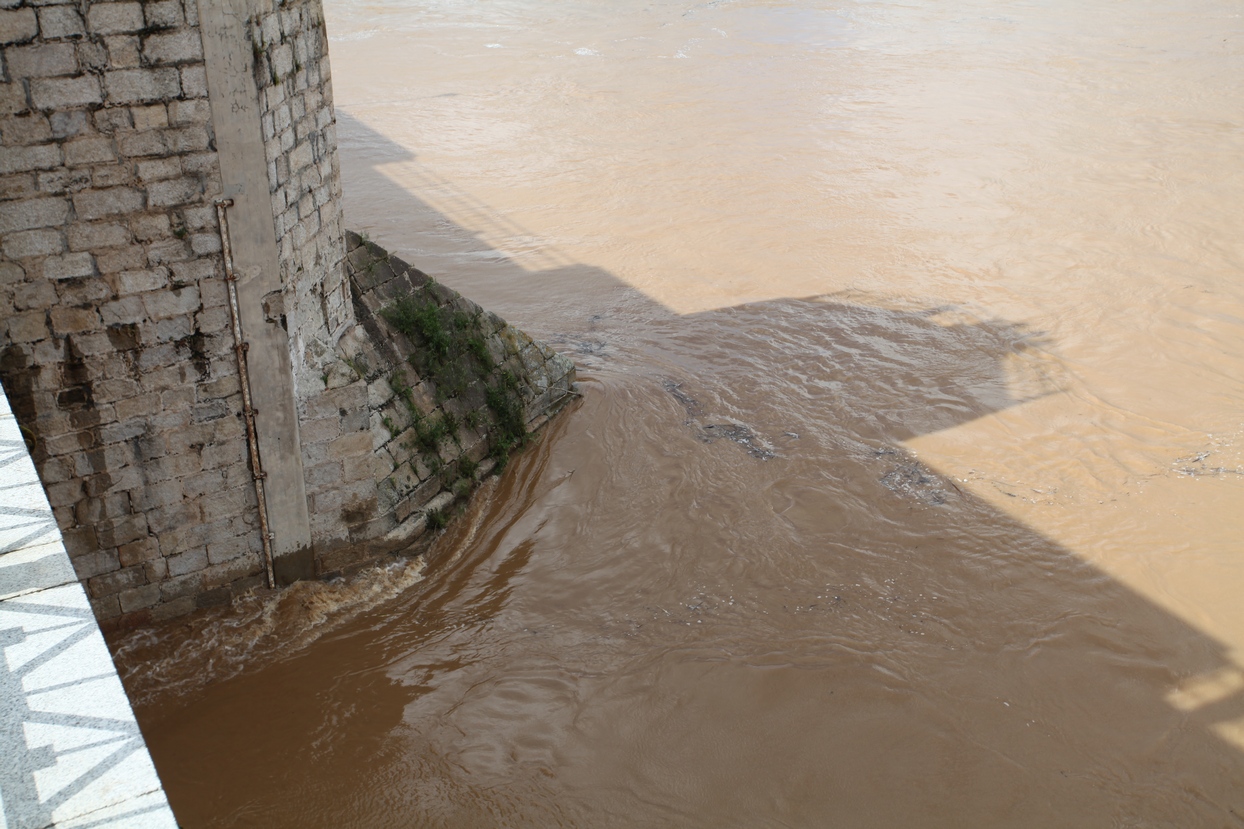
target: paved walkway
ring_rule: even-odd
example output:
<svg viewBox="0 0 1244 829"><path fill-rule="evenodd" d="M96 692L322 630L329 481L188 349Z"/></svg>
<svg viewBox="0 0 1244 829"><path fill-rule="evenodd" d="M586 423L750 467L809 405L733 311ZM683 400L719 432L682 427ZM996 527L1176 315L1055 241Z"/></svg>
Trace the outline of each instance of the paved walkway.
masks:
<svg viewBox="0 0 1244 829"><path fill-rule="evenodd" d="M177 826L86 596L75 575L57 527L7 399L0 390L0 829L42 829L46 827L172 829Z"/></svg>

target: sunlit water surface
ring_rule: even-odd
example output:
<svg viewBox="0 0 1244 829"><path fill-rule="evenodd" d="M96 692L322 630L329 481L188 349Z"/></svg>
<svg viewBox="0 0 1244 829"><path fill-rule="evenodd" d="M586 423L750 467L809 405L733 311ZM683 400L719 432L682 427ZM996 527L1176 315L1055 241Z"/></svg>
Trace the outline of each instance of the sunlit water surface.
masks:
<svg viewBox="0 0 1244 829"><path fill-rule="evenodd" d="M172 804L184 826L411 827L863 827L1244 826L1244 91L1244 10L1235 0L800 2L326 0L347 223L576 359L584 396L477 498L428 558L336 584L310 584L119 643L119 658Z"/></svg>

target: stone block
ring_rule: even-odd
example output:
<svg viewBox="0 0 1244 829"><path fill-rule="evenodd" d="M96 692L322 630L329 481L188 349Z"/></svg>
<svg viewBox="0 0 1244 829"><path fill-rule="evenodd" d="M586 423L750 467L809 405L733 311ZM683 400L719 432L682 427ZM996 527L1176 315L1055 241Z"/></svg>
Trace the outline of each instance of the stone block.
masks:
<svg viewBox="0 0 1244 829"><path fill-rule="evenodd" d="M122 294L135 294L158 290L168 285L168 271L164 268L153 268L153 269L126 271L117 275L118 292Z"/></svg>
<svg viewBox="0 0 1244 829"><path fill-rule="evenodd" d="M0 203L0 234L11 233L15 230L30 230L36 228L49 228L64 224L70 210L68 199L58 198L23 199L19 202Z"/></svg>
<svg viewBox="0 0 1244 829"><path fill-rule="evenodd" d="M153 182L181 176L181 166L180 161L176 156L139 161L136 166L137 177L144 182ZM154 207L158 205L149 198L149 204ZM163 217L167 225L167 217Z"/></svg>
<svg viewBox="0 0 1244 829"><path fill-rule="evenodd" d="M130 108L120 107L110 107L93 111L93 120L96 128L100 133L109 135L134 129Z"/></svg>
<svg viewBox="0 0 1244 829"><path fill-rule="evenodd" d="M202 182L196 178L185 177L171 180L154 182L147 186L147 195L148 204L152 207L173 207L198 201L202 195Z"/></svg>
<svg viewBox="0 0 1244 829"><path fill-rule="evenodd" d="M131 171L128 165L108 165L96 167L92 170L92 185L99 190L131 183Z"/></svg>
<svg viewBox="0 0 1244 829"><path fill-rule="evenodd" d="M152 536L147 536L135 541L122 545L118 549L119 562L122 567L128 567L155 559L160 556L160 549L156 538Z"/></svg>
<svg viewBox="0 0 1244 829"><path fill-rule="evenodd" d="M200 400L227 398L240 392L240 382L237 373L231 373L205 383L198 383L197 389Z"/></svg>
<svg viewBox="0 0 1244 829"><path fill-rule="evenodd" d="M112 274L125 271L140 269L147 264L145 249L139 245L126 245L120 247L98 250L96 254L96 265L101 274Z"/></svg>
<svg viewBox="0 0 1244 829"><path fill-rule="evenodd" d="M209 542L207 549L208 562L213 565L220 564L237 559L252 552L252 540L246 536L234 536Z"/></svg>
<svg viewBox="0 0 1244 829"><path fill-rule="evenodd" d="M154 266L169 265L189 259L192 255L186 242L175 239L154 242L147 245L147 262Z"/></svg>
<svg viewBox="0 0 1244 829"><path fill-rule="evenodd" d="M161 403L161 397L157 392L139 395L128 399L117 401L114 406L118 419L128 419L142 417L159 410Z"/></svg>
<svg viewBox="0 0 1244 829"><path fill-rule="evenodd" d="M309 491L316 491L335 486L341 479L343 472L342 462L338 460L328 460L312 466L305 467L305 478Z"/></svg>
<svg viewBox="0 0 1244 829"><path fill-rule="evenodd" d="M67 334L87 332L100 329L100 322L98 314L93 308L54 307L49 313L53 330L57 336L63 336Z"/></svg>
<svg viewBox="0 0 1244 829"><path fill-rule="evenodd" d="M168 573L166 560L162 558L157 558L143 563L143 571L148 583L157 586L167 578Z"/></svg>
<svg viewBox="0 0 1244 829"><path fill-rule="evenodd" d="M182 576L201 571L208 566L207 552L205 548L196 548L168 557L168 570L171 577Z"/></svg>
<svg viewBox="0 0 1244 829"><path fill-rule="evenodd" d="M61 163L61 149L56 143L32 146L0 146L0 175L4 175L58 167Z"/></svg>
<svg viewBox="0 0 1244 829"><path fill-rule="evenodd" d="M75 194L73 198L74 208L79 219L92 220L109 216L131 213L141 210L144 205L143 193L136 189L125 187L116 187L103 190L88 191Z"/></svg>
<svg viewBox="0 0 1244 829"><path fill-rule="evenodd" d="M135 566L116 570L89 578L86 584L91 595L97 598L112 595L124 590L136 587L142 584L145 578L142 568Z"/></svg>
<svg viewBox="0 0 1244 829"><path fill-rule="evenodd" d="M86 170L74 170L58 169L39 173L37 179L37 186L39 190L50 194L71 193L91 187L92 179L90 172Z"/></svg>
<svg viewBox="0 0 1244 829"><path fill-rule="evenodd" d="M129 230L122 225L114 223L104 223L88 224L76 223L69 226L67 230L68 243L70 250L81 251L98 248L105 248L126 245L131 241Z"/></svg>
<svg viewBox="0 0 1244 829"><path fill-rule="evenodd" d="M107 50L102 43L87 41L79 41L76 46L78 61L83 71L100 71L107 68L109 60Z"/></svg>
<svg viewBox="0 0 1244 829"><path fill-rule="evenodd" d="M0 201L5 201L25 198L37 194L37 187L34 176L31 172L4 177L0 177Z"/></svg>
<svg viewBox="0 0 1244 829"><path fill-rule="evenodd" d="M203 256L209 254L220 253L221 247L220 238L218 234L212 233L198 233L190 237L190 250L193 250L195 256Z"/></svg>
<svg viewBox="0 0 1244 829"><path fill-rule="evenodd" d="M182 6L178 0L160 0L160 2L148 2L144 4L144 9L148 28L164 29L176 27L183 23Z"/></svg>
<svg viewBox="0 0 1244 829"><path fill-rule="evenodd" d="M235 587L234 584L245 577L261 573L263 569L258 556L243 556L227 562L209 565L204 572L204 587L210 590L217 589L224 594L223 599L226 604L234 589L246 589L240 586ZM203 607L206 600L220 601L205 593L197 598L198 604ZM251 586L258 586L264 582L251 579L246 582Z"/></svg>
<svg viewBox="0 0 1244 829"><path fill-rule="evenodd" d="M141 241L147 242L159 239L166 239L172 235L172 227L167 213L157 213L130 217L130 226L136 238Z"/></svg>
<svg viewBox="0 0 1244 829"><path fill-rule="evenodd" d="M52 229L38 229L8 234L3 239L3 253L11 259L21 259L33 256L50 256L62 253L65 249L65 241L60 231Z"/></svg>
<svg viewBox="0 0 1244 829"><path fill-rule="evenodd" d="M222 244L220 236L216 233L204 233L202 234L195 234L190 237L191 250L197 256L203 256L221 252L222 248Z"/></svg>
<svg viewBox="0 0 1244 829"><path fill-rule="evenodd" d="M174 530L184 530L201 526L202 516L196 501L182 501L149 510L146 515L148 530L158 536L162 536ZM175 458L161 458L152 465L164 467L161 472L173 471L171 462ZM176 475L161 474L159 479L168 481Z"/></svg>
<svg viewBox="0 0 1244 829"><path fill-rule="evenodd" d="M78 77L62 78L38 78L30 81L30 98L34 108L44 110L58 110L101 103L103 99L98 79L92 75L83 75Z"/></svg>
<svg viewBox="0 0 1244 829"><path fill-rule="evenodd" d="M217 230L217 214L214 207L193 207L182 211L186 227L190 230Z"/></svg>
<svg viewBox="0 0 1244 829"><path fill-rule="evenodd" d="M70 166L75 166L93 164L113 164L117 159L111 139L106 137L90 137L64 143L64 151L65 163Z"/></svg>
<svg viewBox="0 0 1244 829"><path fill-rule="evenodd" d="M214 469L201 472L186 478L182 481L183 491L187 498L196 499L204 495L222 490L225 486L225 477L223 471L218 469Z"/></svg>
<svg viewBox="0 0 1244 829"><path fill-rule="evenodd" d="M182 93L185 98L206 98L208 94L205 68L201 66L187 66L180 69L180 74Z"/></svg>
<svg viewBox="0 0 1244 829"><path fill-rule="evenodd" d="M97 536L102 547L109 548L116 547L136 541L147 536L148 528L146 516L139 514L135 514L97 523L95 527Z"/></svg>
<svg viewBox="0 0 1244 829"><path fill-rule="evenodd" d="M191 419L193 423L205 423L225 417L230 413L230 409L224 400L216 399L197 404L191 409Z"/></svg>
<svg viewBox="0 0 1244 829"><path fill-rule="evenodd" d="M42 43L20 47L13 47L5 51L5 59L10 77L15 79L20 78L50 77L76 74L79 70L74 43Z"/></svg>
<svg viewBox="0 0 1244 829"><path fill-rule="evenodd" d="M45 258L43 265L43 274L45 278L55 280L87 277L95 275L95 265L94 258L89 252L79 252ZM63 309L67 311L79 311L83 309ZM55 315L53 319L55 324Z"/></svg>
<svg viewBox="0 0 1244 829"><path fill-rule="evenodd" d="M189 316L182 316L160 321L155 326L155 334L152 342L159 343L180 340L190 336L193 332L193 319Z"/></svg>
<svg viewBox="0 0 1244 829"><path fill-rule="evenodd" d="M340 418L335 416L330 417L308 420L300 423L300 438L303 443L319 443L333 440L341 436L341 425ZM370 442L367 448L370 449Z"/></svg>
<svg viewBox="0 0 1244 829"><path fill-rule="evenodd" d="M197 281L205 279L214 279L217 275L217 260L201 258L188 261L179 262L171 265L172 271L175 279L185 282ZM223 283L219 283L212 287L219 292L219 302L214 302L210 304L223 304L226 300ZM207 293L209 289L205 284L203 288L204 294L203 299L205 307L209 303ZM223 279L223 267L219 274Z"/></svg>
<svg viewBox="0 0 1244 829"><path fill-rule="evenodd" d="M167 390L160 394L160 407L163 413L163 417L168 417L174 413L180 413L177 426L183 426L189 423L188 409L196 400L196 393L193 387L180 387ZM164 424L164 428L173 428L175 424L171 423Z"/></svg>
<svg viewBox="0 0 1244 829"><path fill-rule="evenodd" d="M117 104L138 103L178 97L181 93L179 70L171 67L149 69L127 69L108 72L104 73L104 84L109 102ZM39 106L37 98L35 106Z"/></svg>
<svg viewBox="0 0 1244 829"><path fill-rule="evenodd" d="M92 130L87 112L80 110L53 113L48 117L52 129L53 137L60 139L70 138L88 133Z"/></svg>
<svg viewBox="0 0 1244 829"><path fill-rule="evenodd" d="M93 538L90 542L89 552L74 555L73 550L78 544L71 545L66 537L66 546L70 549L71 557L75 572L80 580L85 580L101 574L118 570L120 566L116 550L99 550ZM80 539L81 535L74 535L75 539Z"/></svg>
<svg viewBox="0 0 1244 829"><path fill-rule="evenodd" d="M199 125L194 125L169 130L166 137L170 151L181 154L200 153L209 149L211 145L211 136L206 127ZM196 157L196 166L200 166Z"/></svg>
<svg viewBox="0 0 1244 829"><path fill-rule="evenodd" d="M231 323L228 311L222 307L206 309L197 314L195 320L195 329L204 334L212 334L224 331Z"/></svg>
<svg viewBox="0 0 1244 829"><path fill-rule="evenodd" d="M143 29L146 25L141 4L136 2L93 2L87 13L87 25L92 33L106 35L115 34L134 33Z"/></svg>
<svg viewBox="0 0 1244 829"><path fill-rule="evenodd" d="M44 39L55 39L80 37L85 34L85 30L82 18L77 9L72 5L49 5L40 9L38 13L41 34Z"/></svg>
<svg viewBox="0 0 1244 829"><path fill-rule="evenodd" d="M147 156L165 156L169 151L165 135L162 131L154 130L143 130L138 132L120 137L118 141L118 146L121 154L129 158L137 158Z"/></svg>
<svg viewBox="0 0 1244 829"><path fill-rule="evenodd" d="M130 107L130 113L136 130L141 131L161 130L168 127L167 106L163 102L146 105Z"/></svg>
<svg viewBox="0 0 1244 829"><path fill-rule="evenodd" d="M170 566L168 571L172 577L160 584L161 594L165 602L188 598L193 602L193 596L201 591L202 585L201 567L193 568L182 574L174 574ZM206 561L205 551L200 551L204 562Z"/></svg>
<svg viewBox="0 0 1244 829"><path fill-rule="evenodd" d="M139 38L135 35L123 34L103 38L108 56L108 65L113 69L137 68L141 65L140 44Z"/></svg>
<svg viewBox="0 0 1244 829"><path fill-rule="evenodd" d="M0 10L0 45L28 42L36 37L38 33L38 24L35 12L31 7L23 7L12 10Z"/></svg>
<svg viewBox="0 0 1244 829"><path fill-rule="evenodd" d="M143 40L142 53L151 65L162 65L195 62L201 61L203 57L202 44L198 31L191 29L185 29L174 32L150 35Z"/></svg>
<svg viewBox="0 0 1244 829"><path fill-rule="evenodd" d="M343 474L341 479L343 483L352 483L365 480L376 480L383 476L388 470L384 468L384 460L373 454L355 456L344 459L343 464Z"/></svg>
<svg viewBox="0 0 1244 829"><path fill-rule="evenodd" d="M52 284L43 279L33 283L23 283L15 286L14 291L13 306L15 310L22 311L32 309L44 309L57 302L57 294Z"/></svg>
<svg viewBox="0 0 1244 829"><path fill-rule="evenodd" d="M26 343L35 342L48 338L47 316L45 311L36 311L28 313L11 315L7 320L7 339L13 343Z"/></svg>
<svg viewBox="0 0 1244 829"><path fill-rule="evenodd" d="M112 595L96 599L94 598L90 599L92 614L101 625L108 620L118 618L121 614L120 607L117 595Z"/></svg>
<svg viewBox="0 0 1244 829"><path fill-rule="evenodd" d="M106 403L114 403L119 400L135 397L140 394L140 387L136 381L126 378L98 379L93 385L93 395L95 404Z"/></svg>
<svg viewBox="0 0 1244 829"><path fill-rule="evenodd" d="M174 479L148 485L131 493L131 499L136 510L145 511L167 506L180 502L183 497L183 489L180 481Z"/></svg>
<svg viewBox="0 0 1244 829"><path fill-rule="evenodd" d="M353 432L341 436L328 444L328 457L338 459L346 458L360 454L369 454L372 450L372 432Z"/></svg>
<svg viewBox="0 0 1244 829"><path fill-rule="evenodd" d="M172 601L167 601L153 607L150 612L152 621L157 622L166 621L189 613L196 609L195 601L192 596L186 596Z"/></svg>
<svg viewBox="0 0 1244 829"><path fill-rule="evenodd" d="M11 114L23 112L29 109L24 85L18 81L14 83L0 83L0 114Z"/></svg>
<svg viewBox="0 0 1244 829"><path fill-rule="evenodd" d="M157 604L161 598L161 592L159 584L148 584L122 591L117 596L121 610L124 614L151 607Z"/></svg>

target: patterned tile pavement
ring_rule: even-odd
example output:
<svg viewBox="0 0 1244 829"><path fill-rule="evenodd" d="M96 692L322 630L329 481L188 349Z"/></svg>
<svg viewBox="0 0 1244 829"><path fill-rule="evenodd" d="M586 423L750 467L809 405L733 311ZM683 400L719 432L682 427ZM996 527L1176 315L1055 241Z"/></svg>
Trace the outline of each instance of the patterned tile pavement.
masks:
<svg viewBox="0 0 1244 829"><path fill-rule="evenodd" d="M42 829L46 827L172 829L177 826L86 596L76 578L22 436L6 399L0 390L0 829Z"/></svg>

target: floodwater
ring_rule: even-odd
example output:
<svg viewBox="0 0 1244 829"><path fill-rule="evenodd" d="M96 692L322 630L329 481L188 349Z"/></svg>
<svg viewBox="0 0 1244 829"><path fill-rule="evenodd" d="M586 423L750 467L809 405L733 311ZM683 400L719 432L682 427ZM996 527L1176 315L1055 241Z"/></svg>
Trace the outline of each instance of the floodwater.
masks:
<svg viewBox="0 0 1244 829"><path fill-rule="evenodd" d="M394 565L348 583L306 585L119 643L118 657L172 804L185 827L1244 827L1244 10L1236 0L990 1L654 0L327 0L347 223L577 359L583 396L476 498L426 561Z"/></svg>

